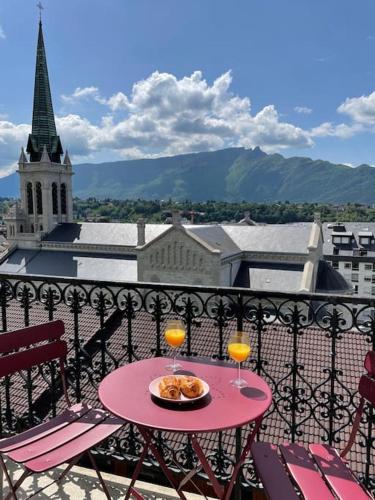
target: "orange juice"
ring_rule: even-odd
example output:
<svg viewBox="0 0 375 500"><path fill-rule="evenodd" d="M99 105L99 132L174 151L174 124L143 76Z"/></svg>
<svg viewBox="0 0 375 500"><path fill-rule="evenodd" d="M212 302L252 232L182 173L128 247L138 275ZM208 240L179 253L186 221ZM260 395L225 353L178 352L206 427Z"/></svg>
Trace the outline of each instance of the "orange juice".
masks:
<svg viewBox="0 0 375 500"><path fill-rule="evenodd" d="M182 345L185 339L185 331L182 329L173 328L171 329L167 329L165 332L165 338L167 343L172 347L178 347Z"/></svg>
<svg viewBox="0 0 375 500"><path fill-rule="evenodd" d="M228 346L228 352L231 358L235 361L239 363L246 360L249 355L251 350L249 345L244 343L239 343L233 342L235 343L229 343Z"/></svg>

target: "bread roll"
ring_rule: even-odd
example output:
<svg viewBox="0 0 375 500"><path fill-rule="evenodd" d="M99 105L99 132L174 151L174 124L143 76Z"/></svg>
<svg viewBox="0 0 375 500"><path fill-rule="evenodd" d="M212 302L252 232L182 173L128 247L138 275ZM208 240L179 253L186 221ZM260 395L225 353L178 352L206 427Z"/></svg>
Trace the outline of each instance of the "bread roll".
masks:
<svg viewBox="0 0 375 500"><path fill-rule="evenodd" d="M161 397L175 400L180 398L180 383L177 377L173 376L167 376L162 379L159 384L159 392Z"/></svg>
<svg viewBox="0 0 375 500"><path fill-rule="evenodd" d="M180 381L180 389L183 395L187 397L188 398L195 398L199 396L203 393L204 388L202 383L198 378L190 376L185 376L187 377L183 377Z"/></svg>

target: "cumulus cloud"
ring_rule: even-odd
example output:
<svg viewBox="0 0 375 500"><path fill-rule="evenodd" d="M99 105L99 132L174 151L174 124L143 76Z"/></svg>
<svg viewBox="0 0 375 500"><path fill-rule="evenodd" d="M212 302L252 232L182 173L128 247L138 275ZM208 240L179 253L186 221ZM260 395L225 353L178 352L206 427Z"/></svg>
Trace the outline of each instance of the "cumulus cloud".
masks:
<svg viewBox="0 0 375 500"><path fill-rule="evenodd" d="M338 108L338 112L344 114L348 115L351 119L358 123L361 123L365 125L375 125L375 91L367 96L362 95L361 97L347 98Z"/></svg>
<svg viewBox="0 0 375 500"><path fill-rule="evenodd" d="M310 114L312 113L312 109L308 107L304 106L295 106L294 109L294 111L300 114Z"/></svg>
<svg viewBox="0 0 375 500"><path fill-rule="evenodd" d="M18 158L21 146L25 144L30 130L29 126L25 124L14 124L9 121L0 119L0 177L6 175L15 169L15 162Z"/></svg>
<svg viewBox="0 0 375 500"><path fill-rule="evenodd" d="M203 77L202 72L197 71L180 79L172 74L155 72L147 78L136 83L129 97L120 91L108 98L103 98L96 87L77 88L70 96L63 97L70 102L89 98L109 108L110 112L118 112L115 116L106 117L98 127L87 123L80 131L85 134L82 142L94 150L106 149L119 150L123 156L128 151L130 156L137 154L150 155L173 154L241 145L249 147L258 145L269 151L292 147L302 148L311 146L312 142L308 132L291 124L282 122L278 113L273 105L267 106L255 115L251 114L251 103L248 97L239 97L230 91L232 80L231 72L227 72L220 76L210 85Z"/></svg>

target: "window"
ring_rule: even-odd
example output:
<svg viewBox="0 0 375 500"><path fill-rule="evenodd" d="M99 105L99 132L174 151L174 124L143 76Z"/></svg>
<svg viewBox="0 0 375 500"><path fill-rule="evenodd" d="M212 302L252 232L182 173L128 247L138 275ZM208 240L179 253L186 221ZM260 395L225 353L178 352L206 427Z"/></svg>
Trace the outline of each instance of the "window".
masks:
<svg viewBox="0 0 375 500"><path fill-rule="evenodd" d="M44 225L40 224L40 229L39 227L40 231L43 231L43 226Z"/></svg>
<svg viewBox="0 0 375 500"><path fill-rule="evenodd" d="M357 262L358 263L353 263L352 265L352 269L356 271L360 270L359 269L359 263Z"/></svg>
<svg viewBox="0 0 375 500"><path fill-rule="evenodd" d="M373 274L372 279L372 283L375 283L375 277Z"/></svg>
<svg viewBox="0 0 375 500"><path fill-rule="evenodd" d="M351 269L352 266L350 262L345 262L344 264L344 268L347 269Z"/></svg>
<svg viewBox="0 0 375 500"><path fill-rule="evenodd" d="M339 253L339 249L338 247L334 247L333 250L333 255L338 255Z"/></svg>
<svg viewBox="0 0 375 500"><path fill-rule="evenodd" d="M42 189L41 184L42 183L38 182L36 184L36 200L37 210L37 214L40 215L43 213L42 198Z"/></svg>
<svg viewBox="0 0 375 500"><path fill-rule="evenodd" d="M375 287L372 287L371 290L371 295L375 295Z"/></svg>
<svg viewBox="0 0 375 500"><path fill-rule="evenodd" d="M31 224L31 233L34 233L34 224Z"/></svg>
<svg viewBox="0 0 375 500"><path fill-rule="evenodd" d="M23 226L21 223L20 228L20 233L23 233Z"/></svg>
<svg viewBox="0 0 375 500"><path fill-rule="evenodd" d="M371 240L370 237L365 237L361 236L363 237L359 237L359 241L361 245L369 245Z"/></svg>
<svg viewBox="0 0 375 500"><path fill-rule="evenodd" d="M367 282L371 282L372 280L372 276L367 276L369 275L365 276L364 277L364 281Z"/></svg>
<svg viewBox="0 0 375 500"><path fill-rule="evenodd" d="M66 200L66 184L64 183L62 184L61 185L60 191L61 205L61 212L62 214L66 214L67 213Z"/></svg>
<svg viewBox="0 0 375 500"><path fill-rule="evenodd" d="M371 264L366 264L365 263L364 268L366 271L371 271L373 269L373 265Z"/></svg>
<svg viewBox="0 0 375 500"><path fill-rule="evenodd" d="M58 214L58 198L57 185L54 181L54 183L52 183L52 203L53 213L54 215Z"/></svg>
<svg viewBox="0 0 375 500"><path fill-rule="evenodd" d="M354 294L358 294L358 285L355 285L353 291Z"/></svg>
<svg viewBox="0 0 375 500"><path fill-rule="evenodd" d="M335 269L339 269L339 262L337 261L333 261L332 263L332 267Z"/></svg>
<svg viewBox="0 0 375 500"><path fill-rule="evenodd" d="M352 273L351 277L351 281L354 282L358 282L359 275L356 273Z"/></svg>
<svg viewBox="0 0 375 500"><path fill-rule="evenodd" d="M34 213L33 208L33 195L32 184L33 183L29 182L26 187L27 196L27 200L28 214L32 214Z"/></svg>

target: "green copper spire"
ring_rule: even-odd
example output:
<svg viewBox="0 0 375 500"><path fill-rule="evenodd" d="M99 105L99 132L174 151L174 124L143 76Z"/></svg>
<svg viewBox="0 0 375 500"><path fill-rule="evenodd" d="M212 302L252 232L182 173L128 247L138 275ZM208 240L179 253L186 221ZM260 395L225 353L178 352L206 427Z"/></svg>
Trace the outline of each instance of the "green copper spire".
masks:
<svg viewBox="0 0 375 500"><path fill-rule="evenodd" d="M61 156L63 152L59 136L57 134L56 130L49 80L41 20L39 22L39 29L37 50L35 80L32 125L32 132L29 136L27 147L27 151L30 155L30 162L36 162L40 161L42 154L44 145L46 145L51 161L57 163L61 163Z"/></svg>

